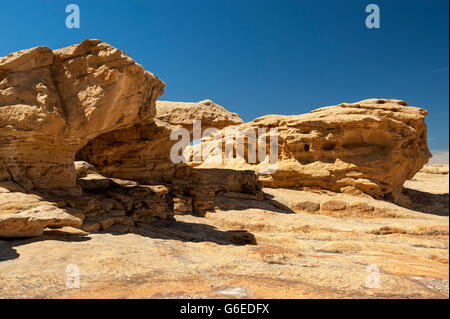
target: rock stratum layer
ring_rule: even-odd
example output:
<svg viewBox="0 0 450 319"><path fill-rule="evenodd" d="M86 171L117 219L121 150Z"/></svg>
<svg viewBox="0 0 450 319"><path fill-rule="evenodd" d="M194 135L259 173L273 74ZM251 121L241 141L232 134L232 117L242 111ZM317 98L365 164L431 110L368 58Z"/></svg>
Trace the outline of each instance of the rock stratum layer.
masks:
<svg viewBox="0 0 450 319"><path fill-rule="evenodd" d="M28 190L35 189L76 188L76 177L73 162L77 151L91 139L101 134L129 126L137 122L151 121L156 113L155 101L163 92L165 84L154 75L135 62L123 52L99 40L86 40L79 44L53 51L46 47L38 47L13 53L0 59L0 180L13 180Z"/></svg>
<svg viewBox="0 0 450 319"><path fill-rule="evenodd" d="M234 129L234 135L226 135L224 131L203 139L202 148L218 149L224 151L226 143L232 143L236 136L243 139L247 131L263 128L268 132L270 128L278 128L278 161L275 173L267 175L259 174L260 179L265 187L299 188L306 187L323 189L340 192L363 193L379 198L395 198L399 196L405 181L412 178L427 162L431 155L427 146L427 136L425 118L428 112L419 107L408 107L405 101L387 99L369 99L354 103L344 103L334 106L320 108L306 114L290 116L268 115L243 124ZM209 152L201 165L192 164L199 167L218 167L256 170L267 165L267 158L249 164L248 151L257 149L257 139L246 140L244 157L227 157L223 154L217 161L217 152ZM269 151L269 137L264 142Z"/></svg>

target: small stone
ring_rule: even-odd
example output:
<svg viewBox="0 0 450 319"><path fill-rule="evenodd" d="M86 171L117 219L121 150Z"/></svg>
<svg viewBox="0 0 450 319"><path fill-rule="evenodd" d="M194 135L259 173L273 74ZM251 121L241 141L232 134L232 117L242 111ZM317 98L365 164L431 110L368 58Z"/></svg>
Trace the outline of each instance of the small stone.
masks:
<svg viewBox="0 0 450 319"><path fill-rule="evenodd" d="M320 204L309 201L305 201L301 202L298 202L294 204L293 203L292 209L295 211L300 211L315 212L319 210L320 208Z"/></svg>
<svg viewBox="0 0 450 319"><path fill-rule="evenodd" d="M344 201L338 200L332 200L334 199L323 202L320 206L321 210L330 211L334 211L343 210L346 208L346 204Z"/></svg>
<svg viewBox="0 0 450 319"><path fill-rule="evenodd" d="M358 202L356 203L352 203L348 208L351 212L358 213L371 213L374 211L374 207L370 206L366 203L362 202Z"/></svg>
<svg viewBox="0 0 450 319"><path fill-rule="evenodd" d="M84 221L82 226L81 229L87 232L96 232L100 230L100 225L98 222L89 220L91 221Z"/></svg>

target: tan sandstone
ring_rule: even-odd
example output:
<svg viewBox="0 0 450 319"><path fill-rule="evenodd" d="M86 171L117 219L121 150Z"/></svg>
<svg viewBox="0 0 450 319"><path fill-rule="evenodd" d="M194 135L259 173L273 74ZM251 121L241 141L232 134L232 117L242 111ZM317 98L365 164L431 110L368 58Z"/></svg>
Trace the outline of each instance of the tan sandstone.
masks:
<svg viewBox="0 0 450 319"><path fill-rule="evenodd" d="M195 103L189 103L162 101L157 101L156 106L157 111L154 122L136 124L130 127L103 134L93 139L77 153L76 159L91 163L103 174L109 177L136 181L140 183L149 185L162 184L169 188L169 198L174 201L172 205L175 214L192 212L200 215L209 210L214 210L213 197L224 192L240 193L244 196L253 196L262 200L261 187L253 171L241 171L222 169L195 169L182 162L174 163L171 158L171 149L177 143L179 139L171 139L171 134L178 129L185 129L190 135L190 142L193 138L193 125L196 120L201 122L198 134L202 134L208 129L214 128L218 129L239 124L243 122L236 113L230 112L210 100L205 100Z"/></svg>
<svg viewBox="0 0 450 319"><path fill-rule="evenodd" d="M267 115L234 128L234 134L227 136L225 130L204 139L202 147L222 150L222 157L211 151L201 165L195 164L191 165L205 168L218 167L238 169L251 169L257 172L267 165L268 156L257 159L253 164L249 159L249 152L258 148L258 138L248 139L248 130L266 129L266 136L260 135L268 153L270 148L269 128L278 128L278 161L275 170L272 174L259 173L259 178L265 187L300 188L308 187L347 193L364 193L379 198L399 198L405 181L411 179L427 162L431 155L427 146L427 137L425 117L429 112L417 107L408 107L405 101L387 99L371 99L353 103L344 103L334 106L320 108L306 114L289 116L277 115ZM225 143L233 143L234 135L242 139L246 138L245 153L241 157L234 147L235 157L225 155Z"/></svg>
<svg viewBox="0 0 450 319"><path fill-rule="evenodd" d="M1 237L29 237L42 235L45 228L49 227L72 226L81 226L82 220L57 208L57 207L50 205L44 205L14 214L0 214L0 233Z"/></svg>
<svg viewBox="0 0 450 319"><path fill-rule="evenodd" d="M190 134L191 141L193 136L193 122L197 120L201 121L201 133L210 127L220 129L232 125L237 125L243 122L236 113L232 113L209 100L204 100L197 103L189 103L162 101L157 101L155 120L150 123L137 124L127 128L103 134L92 140L77 153L77 160L87 161L108 176L126 179L136 180L147 183L155 183L168 182L173 183L177 180L183 180L188 183L193 170L184 163L173 163L170 156L171 148L178 140L171 140L171 133L178 128L185 128Z"/></svg>
<svg viewBox="0 0 450 319"><path fill-rule="evenodd" d="M139 121L151 120L156 112L155 101L163 92L165 84L151 73L135 62L123 52L99 40L86 40L79 44L53 51L46 47L38 47L13 53L0 59L0 181L11 179L26 189L76 189L76 177L73 163L76 151L93 138L103 133L129 126Z"/></svg>
<svg viewBox="0 0 450 319"><path fill-rule="evenodd" d="M245 124L238 116L209 100L194 103L155 101L163 93L164 83L121 51L99 40L86 40L80 44L55 51L42 47L16 52L0 59L0 239L0 279L0 298L384 298L448 298L448 254L449 242L448 211L448 166L423 166L430 156L426 141L425 110L409 106L401 100L372 99L323 108L298 116L269 115ZM220 165L211 159L220 154L209 153L204 163L173 163L169 152L178 140L170 140L171 133L184 127L193 139L193 124L201 121L200 134L210 135L199 146L224 145L219 130L231 129L242 137L245 129L278 129L278 167L272 174L264 174L267 158L248 164L248 153L259 145L256 141L248 141L243 157ZM68 265L76 265L80 271L80 289L69 289L66 285ZM368 269L379 269L380 287L367 287ZM198 146L191 146L182 154L191 161L190 151L198 152ZM271 141L265 136L262 143L269 149Z"/></svg>

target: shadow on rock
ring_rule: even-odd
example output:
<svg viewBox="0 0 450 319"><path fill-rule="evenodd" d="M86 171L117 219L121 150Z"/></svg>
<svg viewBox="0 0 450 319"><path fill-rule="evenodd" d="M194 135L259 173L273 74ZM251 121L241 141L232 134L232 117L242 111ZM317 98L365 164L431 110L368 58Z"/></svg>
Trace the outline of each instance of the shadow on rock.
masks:
<svg viewBox="0 0 450 319"><path fill-rule="evenodd" d="M90 240L89 237L74 235L48 235L44 234L44 235L36 237L30 238L19 238L3 239L0 243L0 262L15 259L20 256L14 247L15 247L41 241L52 240L68 242L81 242Z"/></svg>
<svg viewBox="0 0 450 319"><path fill-rule="evenodd" d="M9 240L12 246L19 246L33 243L43 241L49 240L67 242L82 242L90 240L91 239L87 236L79 235L74 235L70 234L66 235L60 234L51 234L43 233L45 234L40 236L29 238L24 238L22 239L16 238Z"/></svg>
<svg viewBox="0 0 450 319"><path fill-rule="evenodd" d="M225 193L222 195L217 196L213 199L217 209L225 211L230 210L237 210L258 209L265 210L277 213L286 214L296 214L293 210L287 206L275 200L273 195L267 193L263 193L264 200L258 200L249 198L241 197L234 197L235 194Z"/></svg>
<svg viewBox="0 0 450 319"><path fill-rule="evenodd" d="M161 220L156 222L147 223L141 222L136 222L135 229L136 233L142 236L161 239L178 240L185 242L213 242L222 245L256 245L256 237L251 233L244 230L237 230L225 231L219 230L212 226L204 224L191 223L176 221Z"/></svg>
<svg viewBox="0 0 450 319"><path fill-rule="evenodd" d="M441 216L449 216L449 194L435 194L407 188L403 189L403 194L411 203L395 203L403 207L423 213L436 215Z"/></svg>
<svg viewBox="0 0 450 319"><path fill-rule="evenodd" d="M0 241L0 262L1 262L18 258L20 256L19 255L16 250L12 247L8 241Z"/></svg>

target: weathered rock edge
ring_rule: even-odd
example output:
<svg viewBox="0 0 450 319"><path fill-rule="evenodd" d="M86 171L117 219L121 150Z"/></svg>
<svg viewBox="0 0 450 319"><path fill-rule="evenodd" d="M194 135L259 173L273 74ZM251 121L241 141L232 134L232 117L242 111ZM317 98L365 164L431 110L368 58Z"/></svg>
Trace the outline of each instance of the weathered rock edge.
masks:
<svg viewBox="0 0 450 319"><path fill-rule="evenodd" d="M76 189L76 176L74 166L75 153L91 139L101 134L130 126L138 122L151 121L156 113L155 103L157 98L164 93L165 83L134 61L122 51L102 41L86 39L82 43L53 51L43 46L12 53L5 57L0 58L0 181L11 180L19 184L27 190L36 189Z"/></svg>

